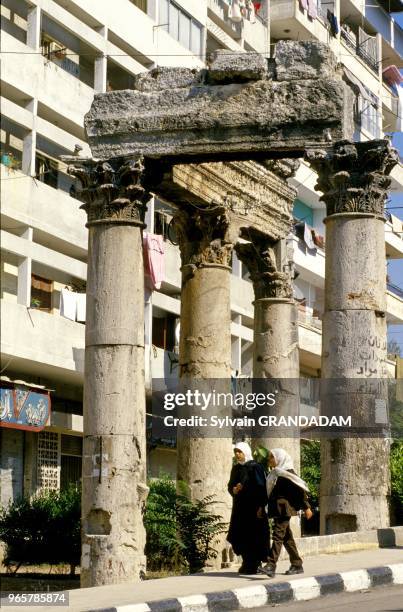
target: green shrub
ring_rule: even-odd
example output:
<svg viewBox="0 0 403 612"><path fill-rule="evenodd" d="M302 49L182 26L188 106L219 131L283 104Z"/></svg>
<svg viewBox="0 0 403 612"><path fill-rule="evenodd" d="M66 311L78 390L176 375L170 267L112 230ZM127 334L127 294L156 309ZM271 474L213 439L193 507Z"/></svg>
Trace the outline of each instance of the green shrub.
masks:
<svg viewBox="0 0 403 612"><path fill-rule="evenodd" d="M403 525L403 441L399 441L393 441L391 448L390 460L391 474L391 506L392 522L397 525Z"/></svg>
<svg viewBox="0 0 403 612"><path fill-rule="evenodd" d="M81 497L80 492L75 486L66 490L46 492L29 499L21 498L0 511L0 538L7 546L5 564L13 562L21 563L69 563L73 568L80 563L80 511Z"/></svg>
<svg viewBox="0 0 403 612"><path fill-rule="evenodd" d="M310 442L301 444L301 476L308 486L310 490L310 502L313 507L319 507L319 491L321 474L320 463L320 441L308 441Z"/></svg>
<svg viewBox="0 0 403 612"><path fill-rule="evenodd" d="M187 489L185 483L179 483L179 492L177 493L174 481L169 476L164 476L158 479L151 481L145 515L145 522L147 537L146 547L147 563L148 569L155 571L159 570L186 571L193 573L202 569L208 559L216 557L217 552L214 548L214 540L225 528L220 516L210 513L210 508L214 499L210 496L201 501L193 502L189 500Z"/></svg>
<svg viewBox="0 0 403 612"><path fill-rule="evenodd" d="M146 542L145 553L147 557L147 568L152 571L172 569L176 571L181 569L184 561L182 555L183 546L177 535L176 508L176 494L175 483L167 475L150 482L150 488L147 500L144 520L146 531Z"/></svg>
<svg viewBox="0 0 403 612"><path fill-rule="evenodd" d="M179 485L180 492L177 496L176 507L176 512L179 534L183 547L183 556L185 557L189 572L190 574L201 570L208 559L217 557L217 551L213 546L218 535L224 532L227 526L226 523L222 522L222 517L211 513L210 510L215 501L213 496L208 496L202 500L194 502L189 501L188 492L185 483L180 482Z"/></svg>

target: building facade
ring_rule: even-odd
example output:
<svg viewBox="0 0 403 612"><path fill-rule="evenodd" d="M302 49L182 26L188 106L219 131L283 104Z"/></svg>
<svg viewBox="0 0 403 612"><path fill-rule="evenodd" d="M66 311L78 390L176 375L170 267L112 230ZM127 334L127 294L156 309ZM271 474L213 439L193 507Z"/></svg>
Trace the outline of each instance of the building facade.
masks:
<svg viewBox="0 0 403 612"><path fill-rule="evenodd" d="M2 115L1 148L2 228L1 233L2 387L22 394L29 389L45 396L50 392L52 408L49 424L41 431L1 426L1 503L45 489L62 488L80 480L83 424L82 415L87 240L86 219L75 196L77 187L60 159L61 155L90 155L82 123L96 93L131 88L136 74L160 66L202 67L215 49L270 55L274 43L280 39L319 40L331 46L355 92L355 140L375 139L400 129L402 119L398 69L403 67L403 33L389 11L403 10L401 1L335 0L331 2L288 0L239 1L235 0L117 0L113 3L82 0L4 0L2 7ZM299 353L302 378L320 375L321 349L321 316L323 309L326 245L324 239L325 208L314 189L316 175L303 161L290 183L299 190L294 207L295 226L286 243L298 275L293 284L299 306ZM180 327L180 256L169 229L173 211L169 203L151 199L146 216L147 232L163 236L165 270L161 288L145 293L146 387L151 390L153 378L165 379L178 376L178 350ZM253 290L246 268L234 253L232 261L231 297L232 375L252 376ZM176 451L173 446L151 443L148 455L149 476L156 476L162 471L175 474ZM385 224L385 275L388 259L403 258L403 228L397 217L389 216ZM387 296L387 319L390 324L403 324L403 293L390 283ZM393 169L392 192L403 191L403 165ZM395 376L395 362L388 361L390 376Z"/></svg>

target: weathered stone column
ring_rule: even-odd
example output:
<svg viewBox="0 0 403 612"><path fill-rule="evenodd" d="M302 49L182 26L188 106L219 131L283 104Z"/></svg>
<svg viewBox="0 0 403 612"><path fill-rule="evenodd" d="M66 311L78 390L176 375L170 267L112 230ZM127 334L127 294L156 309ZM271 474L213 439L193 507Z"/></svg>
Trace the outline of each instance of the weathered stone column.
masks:
<svg viewBox="0 0 403 612"><path fill-rule="evenodd" d="M397 155L386 140L358 143L339 141L328 151L308 151L307 158L319 175L317 189L323 192L322 198L327 208L326 229L326 255L325 310L323 324L322 378L343 380L343 389L338 397L329 387L324 400L326 409L335 412L343 408L344 413L349 412L353 419L365 417L368 395L365 386L360 390L354 379L381 379L386 377L385 365L386 353L386 285L384 219L384 201L391 181L387 176L397 162ZM321 533L334 533L387 527L389 523L387 497L389 490L389 443L385 438L360 438L323 439L321 457ZM388 398L381 394L381 402Z"/></svg>
<svg viewBox="0 0 403 612"><path fill-rule="evenodd" d="M142 246L142 230L147 194L142 184L144 167L140 158L113 158L105 162L85 161L71 165L70 172L81 180L83 187L81 194L88 217L89 239L87 285L86 345L85 354L82 519L82 543L81 586L86 587L137 580L145 567L145 533L142 518L147 492L146 477L144 358L144 280Z"/></svg>
<svg viewBox="0 0 403 612"><path fill-rule="evenodd" d="M236 249L238 255L249 271L254 288L255 299L254 304L254 327L253 372L254 379L282 379L279 405L271 410L271 414L299 415L299 364L297 308L293 296L291 273L282 271L282 246L281 241L276 242L260 235L250 233L251 243L237 244ZM292 455L297 471L300 464L299 437L278 437L266 436L253 440L255 445L261 444L267 448L283 447Z"/></svg>
<svg viewBox="0 0 403 612"><path fill-rule="evenodd" d="M203 210L195 207L178 210L174 218L174 227L180 248L182 264L181 321L179 361L181 378L189 381L221 379L230 392L231 361L230 264L232 245L228 238L229 222L224 207L214 205ZM181 436L178 430L178 447L177 478L186 482L189 486L191 498L199 500L213 494L217 500L211 510L222 516L224 521L229 521L231 501L227 488L233 454L231 437L207 438ZM221 552L214 565L219 565L227 559L223 553L225 536L221 540Z"/></svg>

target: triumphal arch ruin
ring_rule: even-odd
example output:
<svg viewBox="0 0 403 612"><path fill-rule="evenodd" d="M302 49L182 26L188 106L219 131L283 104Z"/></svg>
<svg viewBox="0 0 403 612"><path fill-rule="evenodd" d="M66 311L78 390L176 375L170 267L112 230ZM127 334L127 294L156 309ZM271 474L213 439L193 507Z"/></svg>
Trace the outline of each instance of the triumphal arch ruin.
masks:
<svg viewBox="0 0 403 612"><path fill-rule="evenodd" d="M84 123L93 159L70 158L70 172L80 178L89 231L84 406L82 587L137 579L145 567L143 513L147 494L145 460L144 311L142 235L146 205L151 192L175 204L174 224L182 259L180 371L184 378L230 378L230 261L233 248L249 269L255 292L254 349L254 378L299 378L297 315L283 241L290 231L295 190L285 181L295 171L295 160L304 157L319 174L318 188L327 207L326 299L324 316L322 377L351 379L359 377L362 344L374 337L381 340L368 350L367 365L375 377L382 378L386 351L384 237L384 202L390 182L388 175L398 159L386 140L353 143L353 95L328 47L316 42L279 41L272 59L249 53L242 55L218 51L207 69L159 68L137 76L134 89L97 94ZM387 526L388 446L384 440L343 440L323 442L321 508L323 533ZM225 501L219 512L227 519L230 499L225 492L228 472L222 458L232 456L231 439L183 439L178 442L178 475L189 483L192 496L199 498L212 494Z"/></svg>

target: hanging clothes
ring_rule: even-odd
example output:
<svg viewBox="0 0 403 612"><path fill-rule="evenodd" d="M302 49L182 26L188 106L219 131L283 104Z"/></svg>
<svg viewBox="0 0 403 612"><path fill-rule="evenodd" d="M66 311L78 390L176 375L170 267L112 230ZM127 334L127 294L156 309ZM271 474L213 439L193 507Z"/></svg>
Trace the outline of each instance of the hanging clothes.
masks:
<svg viewBox="0 0 403 612"><path fill-rule="evenodd" d="M299 0L299 3L302 10L308 10L308 0Z"/></svg>
<svg viewBox="0 0 403 612"><path fill-rule="evenodd" d="M76 293L65 288L61 290L60 305L60 315L72 321L76 321L77 303Z"/></svg>
<svg viewBox="0 0 403 612"><path fill-rule="evenodd" d="M76 314L76 318L77 322L85 323L86 319L86 294L84 293L76 293L77 309Z"/></svg>
<svg viewBox="0 0 403 612"><path fill-rule="evenodd" d="M399 86L399 85L403 84L403 78L398 68L394 65L389 66L383 70L383 79L390 85L395 85Z"/></svg>
<svg viewBox="0 0 403 612"><path fill-rule="evenodd" d="M250 0L246 0L245 3L245 7L243 11L244 17L246 19L252 23L256 23L255 14L255 10L254 3Z"/></svg>
<svg viewBox="0 0 403 612"><path fill-rule="evenodd" d="M322 249L326 248L325 247L325 240L323 236L319 234L316 230L312 229L312 236L314 244L318 247Z"/></svg>
<svg viewBox="0 0 403 612"><path fill-rule="evenodd" d="M403 129L403 85L399 85L398 87L397 85L398 105L398 113L397 131L402 133Z"/></svg>
<svg viewBox="0 0 403 612"><path fill-rule="evenodd" d="M233 0L232 5L229 10L229 17L234 23L238 23L242 21L243 18L241 13L240 0Z"/></svg>
<svg viewBox="0 0 403 612"><path fill-rule="evenodd" d="M317 6L317 0L308 0L308 16L312 19L316 19L318 15Z"/></svg>
<svg viewBox="0 0 403 612"><path fill-rule="evenodd" d="M339 34L340 30L338 20L336 16L333 12L328 9L327 12L327 17L330 27L331 34L335 37Z"/></svg>
<svg viewBox="0 0 403 612"><path fill-rule="evenodd" d="M155 289L159 290L163 281L165 280L165 250L163 236L156 234L144 233L143 241L143 245L145 268L146 275L150 285L153 290Z"/></svg>
<svg viewBox="0 0 403 612"><path fill-rule="evenodd" d="M312 228L307 224L303 224L305 225L304 230L304 241L308 249L316 251L317 250L315 244L313 240L312 232Z"/></svg>

